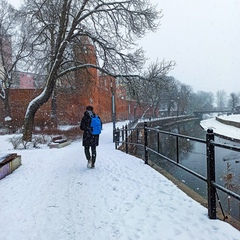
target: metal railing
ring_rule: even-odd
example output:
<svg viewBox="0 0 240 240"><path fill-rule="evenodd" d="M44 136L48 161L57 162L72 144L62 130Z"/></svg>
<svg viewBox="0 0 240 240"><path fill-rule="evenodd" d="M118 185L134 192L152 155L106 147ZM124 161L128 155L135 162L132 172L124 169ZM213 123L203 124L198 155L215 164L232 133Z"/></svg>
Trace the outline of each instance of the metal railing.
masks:
<svg viewBox="0 0 240 240"><path fill-rule="evenodd" d="M129 153L129 145L139 146L143 148L144 152L143 156L145 164L148 164L150 151L162 158L168 161L191 174L207 183L207 191L208 211L208 215L210 219L216 219L216 212L217 207L216 196L218 196L216 189L218 189L239 201L240 201L240 196L234 192L216 183L215 174L215 147L218 147L240 152L240 147L225 144L221 144L214 141L214 133L212 129L208 129L206 136L206 140L201 139L179 134L165 131L161 130L157 128L148 127L145 121L143 127L130 128L126 125L119 129L115 133L115 148L117 149L121 142L122 146L126 153ZM207 178L198 173L186 167L179 163L179 138L190 140L202 143L206 145L207 171ZM154 150L148 143L149 136L150 132L165 134L176 138L176 161L160 153L159 150ZM136 138L133 142L133 135L134 131L137 131ZM139 130L142 133L140 138L139 135ZM223 212L222 208L220 205L222 212ZM159 143L156 144L159 146ZM158 139L159 142L159 136Z"/></svg>

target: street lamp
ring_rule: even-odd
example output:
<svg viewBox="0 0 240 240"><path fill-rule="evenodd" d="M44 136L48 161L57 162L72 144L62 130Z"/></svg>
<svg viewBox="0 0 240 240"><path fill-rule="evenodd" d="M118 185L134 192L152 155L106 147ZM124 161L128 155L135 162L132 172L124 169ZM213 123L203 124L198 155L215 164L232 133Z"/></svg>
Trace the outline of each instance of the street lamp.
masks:
<svg viewBox="0 0 240 240"><path fill-rule="evenodd" d="M115 138L116 124L116 113L115 100L115 96L113 86L113 82L111 78L111 87L112 99L111 104L112 102L112 114L113 130L113 142L115 142Z"/></svg>

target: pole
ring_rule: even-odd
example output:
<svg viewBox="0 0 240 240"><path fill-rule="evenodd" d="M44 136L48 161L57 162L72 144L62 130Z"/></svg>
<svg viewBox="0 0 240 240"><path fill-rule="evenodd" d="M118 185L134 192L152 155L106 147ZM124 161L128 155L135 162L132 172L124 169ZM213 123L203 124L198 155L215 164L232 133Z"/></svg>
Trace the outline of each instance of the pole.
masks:
<svg viewBox="0 0 240 240"><path fill-rule="evenodd" d="M116 126L116 118L115 103L115 96L114 92L112 78L111 80L111 85L112 101L112 114L113 130L113 142L115 142L115 138Z"/></svg>
<svg viewBox="0 0 240 240"><path fill-rule="evenodd" d="M130 116L131 111L131 107L129 103L128 108L128 119L130 122L131 118L131 114Z"/></svg>
<svg viewBox="0 0 240 240"><path fill-rule="evenodd" d="M148 136L146 126L147 128L147 122L144 122L144 156L145 164L148 164L148 148L147 150L148 144Z"/></svg>
<svg viewBox="0 0 240 240"><path fill-rule="evenodd" d="M179 97L177 97L177 118L179 115Z"/></svg>
<svg viewBox="0 0 240 240"><path fill-rule="evenodd" d="M125 144L126 152L128 155L128 134L127 123L125 126L125 142L126 146Z"/></svg>
<svg viewBox="0 0 240 240"><path fill-rule="evenodd" d="M214 134L212 129L208 129L207 131L206 140L206 144L207 150L206 148L207 154L207 176L208 196L208 215L210 219L216 219L216 189L212 184L212 182L215 182L215 155L214 146L212 143L213 140L214 142Z"/></svg>

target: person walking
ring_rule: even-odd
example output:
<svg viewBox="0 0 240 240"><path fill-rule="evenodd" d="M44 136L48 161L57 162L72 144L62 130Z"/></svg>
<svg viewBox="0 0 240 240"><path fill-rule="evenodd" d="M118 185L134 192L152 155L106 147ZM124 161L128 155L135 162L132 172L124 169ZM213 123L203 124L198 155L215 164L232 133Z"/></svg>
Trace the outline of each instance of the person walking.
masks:
<svg viewBox="0 0 240 240"><path fill-rule="evenodd" d="M88 162L87 165L88 168L94 168L95 166L97 151L96 153L96 148L99 144L99 135L101 132L102 127L102 123L100 117L95 114L92 106L87 106L81 121L80 125L80 129L84 131L83 134L83 139L82 144L84 148L85 155ZM92 118L96 119L97 124L94 124ZM91 154L90 152L91 149Z"/></svg>

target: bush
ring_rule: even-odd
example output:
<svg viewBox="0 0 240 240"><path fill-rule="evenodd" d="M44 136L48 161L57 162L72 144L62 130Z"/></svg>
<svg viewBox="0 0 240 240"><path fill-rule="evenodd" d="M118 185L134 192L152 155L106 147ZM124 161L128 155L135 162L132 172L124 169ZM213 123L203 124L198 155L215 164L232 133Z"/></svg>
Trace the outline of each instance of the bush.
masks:
<svg viewBox="0 0 240 240"><path fill-rule="evenodd" d="M73 126L66 130L64 130L56 128L48 128L36 130L33 133L32 140L31 142L27 142L22 140L22 136L20 135L9 138L9 142L12 144L14 149L25 149L33 147L34 148L39 148L41 144L42 145L48 145L52 139L53 136L60 135L64 136L69 140L75 140L81 138L82 134L82 133L79 128L79 126Z"/></svg>
<svg viewBox="0 0 240 240"><path fill-rule="evenodd" d="M22 137L20 136L14 136L11 138L9 138L9 142L13 145L13 149L19 149L22 143L23 146L23 144Z"/></svg>
<svg viewBox="0 0 240 240"><path fill-rule="evenodd" d="M46 145L51 141L51 137L46 135L34 135L31 142L27 142L22 140L22 136L18 135L20 136L14 136L10 138L9 137L9 142L13 145L13 149L26 149L31 147L35 148L39 148L39 145Z"/></svg>

